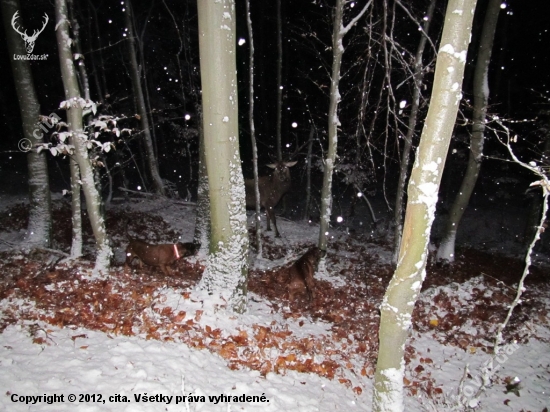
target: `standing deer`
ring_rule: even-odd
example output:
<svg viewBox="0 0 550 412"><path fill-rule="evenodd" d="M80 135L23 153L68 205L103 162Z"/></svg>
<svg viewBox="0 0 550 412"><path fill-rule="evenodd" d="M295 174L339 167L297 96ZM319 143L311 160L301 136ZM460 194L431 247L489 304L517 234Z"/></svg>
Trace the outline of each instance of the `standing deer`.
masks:
<svg viewBox="0 0 550 412"><path fill-rule="evenodd" d="M258 178L258 182L260 197L260 206L265 209L267 216L267 231L271 231L270 220L273 221L275 236L280 237L276 224L276 219L274 209L282 197L291 187L291 178L289 168L295 165L298 161L289 162L279 161L273 164L266 165L274 170L270 176L262 176ZM255 207L255 200L254 179L245 179L246 202L246 206L250 208Z"/></svg>

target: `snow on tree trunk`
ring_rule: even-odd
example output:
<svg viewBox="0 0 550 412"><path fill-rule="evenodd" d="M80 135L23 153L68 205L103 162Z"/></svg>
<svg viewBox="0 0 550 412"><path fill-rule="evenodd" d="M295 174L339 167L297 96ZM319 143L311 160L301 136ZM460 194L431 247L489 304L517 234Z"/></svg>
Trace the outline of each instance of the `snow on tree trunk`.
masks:
<svg viewBox="0 0 550 412"><path fill-rule="evenodd" d="M27 60L21 60L10 58L13 76L21 115L24 139L26 144L25 149L28 149L27 156L30 212L25 241L30 246L49 247L51 242L51 204L48 171L46 153L38 153L32 146L43 142L43 134L37 122L40 114L40 108L34 85L30 64ZM20 8L19 2L15 0L2 0L2 13L4 20L4 25L10 56L17 55L26 55L25 44L11 26L11 18Z"/></svg>
<svg viewBox="0 0 550 412"><path fill-rule="evenodd" d="M77 258L82 256L83 239L82 230L82 221L81 198L80 170L74 157L70 157L71 195L71 207L72 229L72 236L70 256L73 258Z"/></svg>
<svg viewBox="0 0 550 412"><path fill-rule="evenodd" d="M135 99L136 106L139 113L141 126L144 134L142 140L145 152L149 173L152 179L154 191L161 195L165 195L164 186L159 173L158 163L154 152L150 126L140 76L135 47L135 35L133 23L133 14L130 1L126 1L125 21L128 31L128 49L130 60L130 73Z"/></svg>
<svg viewBox="0 0 550 412"><path fill-rule="evenodd" d="M403 204L410 160L410 154L412 147L412 140L415 132L420 104L420 100L425 70L422 60L426 43L428 39L428 32L435 8L436 0L432 0L425 17L420 39L415 57L413 79L414 83L411 110L409 116L409 122L407 126L407 133L404 139L404 143L400 167L400 172L396 194L395 209L394 219L395 223L394 249L393 262L396 265L400 247L403 224Z"/></svg>
<svg viewBox="0 0 550 412"><path fill-rule="evenodd" d="M210 241L210 212L209 189L208 176L206 166L206 160L204 142L204 134L201 126L199 133L199 165L198 180L197 197L196 218L194 240L194 244L200 244L200 253L207 255ZM199 117L202 123L202 113ZM203 109L199 109L199 113L201 113Z"/></svg>
<svg viewBox="0 0 550 412"><path fill-rule="evenodd" d="M386 292L380 308L381 315L379 335L379 349L374 388L373 411L403 411L404 348L411 323L412 312L426 273L427 249L437 201L437 196L447 152L461 97L461 87L476 0L450 0L447 9L441 43L437 59L430 107L426 119L408 187L408 199L402 240L397 268Z"/></svg>
<svg viewBox="0 0 550 412"><path fill-rule="evenodd" d="M344 37L363 15L373 2L369 0L362 10L344 27L343 22L344 7L346 3L345 0L337 0L335 5L333 27L332 44L333 56L331 77L330 98L328 116L328 149L324 164L323 184L321 194L321 212L320 227L318 247L323 250L326 250L328 241L330 220L332 209L332 180L336 159L338 143L337 129L340 124L338 113L338 105L341 99L339 91L340 71L342 56L344 52L343 41ZM322 258L321 267L325 264Z"/></svg>
<svg viewBox="0 0 550 412"><path fill-rule="evenodd" d="M249 37L249 114L250 132L252 148L255 203L255 212L256 248L258 257L262 257L262 241L261 236L262 232L261 227L261 211L259 185L258 166L258 154L255 134L254 113L254 49L252 23L250 12L250 0L246 0L247 29ZM280 125L279 127L278 143L280 147Z"/></svg>
<svg viewBox="0 0 550 412"><path fill-rule="evenodd" d="M490 0L488 4L479 45L476 65L474 73L473 88L474 100L472 134L470 144L470 150L467 169L456 198L450 210L449 218L437 255L437 259L453 263L455 254L455 244L458 227L464 212L468 205L479 175L482 159L484 140L484 134L486 126L486 115L489 96L488 73L496 28L501 4L501 0Z"/></svg>
<svg viewBox="0 0 550 412"><path fill-rule="evenodd" d="M67 5L65 0L55 0L56 14L56 34L58 46L62 78L65 92L67 115L68 128L70 133L70 144L74 146L74 152L73 156L80 170L80 180L86 201L87 210L94 236L96 241L97 251L94 274L101 273L105 274L108 270L112 253L105 227L104 218L100 210L101 200L100 195L95 186L93 168L89 158L86 143L87 138L83 131L83 122L82 117L83 111L71 48L72 41L69 35L69 21L67 17Z"/></svg>
<svg viewBox="0 0 550 412"><path fill-rule="evenodd" d="M245 205L245 191L239 152L237 82L236 73L236 48L235 43L236 29L234 0L198 1L199 43L203 110L203 122L206 162L209 184L211 225L210 250L203 276L198 286L222 297L236 313L246 312L248 269L248 238Z"/></svg>

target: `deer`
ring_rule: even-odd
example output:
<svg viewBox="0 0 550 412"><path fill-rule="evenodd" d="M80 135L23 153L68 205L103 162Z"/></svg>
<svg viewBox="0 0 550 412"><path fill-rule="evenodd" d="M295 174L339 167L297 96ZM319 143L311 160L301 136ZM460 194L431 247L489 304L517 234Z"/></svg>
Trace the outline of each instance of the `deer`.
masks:
<svg viewBox="0 0 550 412"><path fill-rule="evenodd" d="M39 30L34 30L33 35L28 37L26 30L22 32L16 22L19 16L18 15L19 11L16 11L13 16L11 22L13 29L19 34L20 34L25 43L27 54L31 54L33 50L35 45L35 41L37 40L38 36L45 28L49 20L48 16L45 12L44 16L45 20L44 20L42 28Z"/></svg>
<svg viewBox="0 0 550 412"><path fill-rule="evenodd" d="M269 168L273 169L273 173L268 176L262 176L258 178L258 184L260 196L260 206L265 209L267 216L267 231L271 231L270 222L272 219L276 238L281 236L276 225L276 220L274 208L280 200L291 188L291 178L289 168L295 165L297 161L288 162L280 161L275 162L277 163L267 164ZM255 194L254 179L245 179L246 206L249 208L254 208L256 204L255 201Z"/></svg>

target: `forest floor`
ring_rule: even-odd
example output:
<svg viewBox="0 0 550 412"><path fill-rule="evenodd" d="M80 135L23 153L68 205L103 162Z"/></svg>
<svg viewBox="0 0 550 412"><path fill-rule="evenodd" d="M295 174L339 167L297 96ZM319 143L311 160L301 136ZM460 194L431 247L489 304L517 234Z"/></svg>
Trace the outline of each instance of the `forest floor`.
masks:
<svg viewBox="0 0 550 412"><path fill-rule="evenodd" d="M107 226L115 252L115 263L108 277L92 278L93 252L91 230L85 223L85 257L71 262L48 250L22 251L11 248L24 231L28 218L28 206L16 202L0 213L0 273L0 363L5 372L0 385L6 395L0 401L9 410L25 405L10 402L12 393L31 395L65 392L71 387L83 393L114 391L135 399L136 385L115 384L141 375L116 375L120 365L97 373L110 379L108 384L97 375L79 383L67 377L69 365L51 373L48 383L35 379L32 370L22 371L21 364L37 366L29 358L51 354L50 366L80 359L80 368L93 368L82 359L101 358L102 349L129 341L138 346L157 342L163 349L187 346L190 359L211 352L217 360L203 360L199 369L191 361L183 362L187 370L173 376L166 370L146 373L141 377L145 382L171 380L170 384L144 386L144 392L174 395L264 392L271 404L235 403L244 410L369 410L378 348L379 305L393 272L390 262L391 245L366 234L334 233L327 255L327 273L316 278L316 297L310 302L304 297L290 303L277 269L289 264L315 243L319 226L279 219L282 240L265 234L263 259L251 258L249 313L239 318L205 310L206 295L194 289L204 269L205 255L178 260L170 276L155 268L125 270L123 265L127 234L155 243L193 240L194 211L190 207L167 200L132 201L107 209ZM550 407L550 304L549 265L532 266L521 304L516 308L504 333L504 354L490 363L497 326L504 320L523 269L523 261L470 248L457 250L457 262L448 266L437 265L430 254L425 281L413 315L413 328L406 350L405 390L407 410L464 410L457 402L456 394L462 386L462 400L484 411L543 411ZM67 201L55 200L53 248L67 253L71 245L70 207ZM96 406L81 410L173 410L152 404ZM229 410L227 404L198 403L187 410ZM220 380L211 374L205 379L200 373L205 363L214 365ZM251 376L235 375L229 388L222 375L247 372ZM487 388L477 401L475 394L485 378ZM128 362L137 367L142 361L126 354ZM55 347L65 348L56 360ZM114 355L102 360L111 363ZM59 405L50 410L65 410ZM50 385L53 378L59 385Z"/></svg>

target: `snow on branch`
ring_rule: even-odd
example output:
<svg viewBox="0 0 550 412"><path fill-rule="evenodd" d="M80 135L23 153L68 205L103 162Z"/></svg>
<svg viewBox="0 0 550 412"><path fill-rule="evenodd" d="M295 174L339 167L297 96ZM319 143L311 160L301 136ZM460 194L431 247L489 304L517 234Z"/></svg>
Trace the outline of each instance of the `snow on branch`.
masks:
<svg viewBox="0 0 550 412"><path fill-rule="evenodd" d="M367 3L359 13L344 27L340 30L340 36L345 36L345 35L357 22L365 13L372 3L372 0L369 0Z"/></svg>

